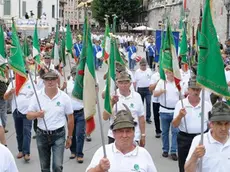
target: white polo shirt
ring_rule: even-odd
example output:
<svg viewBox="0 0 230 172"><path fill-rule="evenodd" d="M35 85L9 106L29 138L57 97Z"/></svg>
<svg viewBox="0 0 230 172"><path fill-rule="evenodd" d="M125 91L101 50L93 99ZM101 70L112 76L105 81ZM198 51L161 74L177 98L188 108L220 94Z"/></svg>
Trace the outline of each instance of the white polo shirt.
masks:
<svg viewBox="0 0 230 172"><path fill-rule="evenodd" d="M45 112L45 114L44 118L46 122L48 129L52 131L62 127L64 126L66 122L66 117L64 116L68 115L73 114L73 110L70 98L69 97L66 93L60 90L58 90L58 92L56 96L51 99L45 94L45 89L43 89L38 92L38 96L41 106L42 110L46 111ZM40 110L35 96L33 96L29 106L28 111L36 112ZM46 130L44 123L42 118L38 118L38 127L43 130Z"/></svg>
<svg viewBox="0 0 230 172"><path fill-rule="evenodd" d="M72 104L73 110L80 110L84 108L83 104L84 103L78 100L72 96L72 92L74 87L74 82L71 78L69 81L68 79L67 86L67 92L70 98L71 98L71 102Z"/></svg>
<svg viewBox="0 0 230 172"><path fill-rule="evenodd" d="M150 84L151 85L155 84L160 80L160 76L159 72L155 72L151 77ZM152 102L157 103L159 103L159 98L154 96L153 94L152 97Z"/></svg>
<svg viewBox="0 0 230 172"><path fill-rule="evenodd" d="M18 172L18 170L13 156L9 149L0 143L0 153L1 151L0 156L0 172Z"/></svg>
<svg viewBox="0 0 230 172"><path fill-rule="evenodd" d="M159 91L165 89L164 84L165 81L166 83L166 93L162 94L159 97L159 101L161 105L169 108L175 108L175 106L179 99L179 92L177 88L176 87L175 82L172 82L160 80L157 84L156 89L155 87L155 91ZM174 111L175 110L170 110L162 107L160 106L159 112L164 113L173 113ZM166 105L165 102L165 96L166 98ZM166 97L165 95L166 94Z"/></svg>
<svg viewBox="0 0 230 172"><path fill-rule="evenodd" d="M179 128L180 131L185 132L190 134L194 134L201 133L201 100L199 103L196 107L192 106L189 101L188 98L184 98L183 101L184 107L187 113L185 116L185 117L187 128L188 131L186 131L184 120L184 118L182 119L180 124L178 128ZM208 128L208 112L211 111L212 106L206 101L205 100L204 109L204 130L205 132ZM182 108L181 101L179 100L176 105L174 112L174 120L179 114L179 112Z"/></svg>
<svg viewBox="0 0 230 172"><path fill-rule="evenodd" d="M211 132L210 130L209 132L204 134L204 140L203 145L205 146L206 152L205 150L205 155L203 156L203 160L202 167L203 165L202 172L229 172L230 170L230 137L225 144L223 144L217 141L212 137ZM195 149L199 144L201 136L199 135L194 138L190 148L189 153L186 160L187 161L190 159ZM199 168L198 168L200 160L199 161L198 159L196 172L199 172Z"/></svg>
<svg viewBox="0 0 230 172"><path fill-rule="evenodd" d="M140 69L137 69L134 75L135 80L136 84L136 88L140 88L149 87L150 85L151 78L152 74L152 72L150 68L146 68L146 70L144 71L139 68Z"/></svg>
<svg viewBox="0 0 230 172"><path fill-rule="evenodd" d="M19 92L18 96L16 96L16 100L17 106L18 111L23 114L27 114L29 105L28 101L29 102L30 102L32 97L34 93L33 87L31 81L29 80L27 80L25 84L24 84ZM16 108L14 97L11 102L12 104L12 111L13 113ZM12 89L12 85L11 83L8 87L6 92L8 92ZM15 85L15 80L13 81L14 83L14 87Z"/></svg>
<svg viewBox="0 0 230 172"><path fill-rule="evenodd" d="M124 154L117 149L115 143L111 143L113 144L106 145L106 151L108 160L109 158L110 164L110 168L107 172L157 172L157 171L151 156L146 149L138 146L132 151L124 155ZM95 168L103 157L103 149L101 146L95 153L93 157L89 166L87 167L86 172L91 168Z"/></svg>
<svg viewBox="0 0 230 172"><path fill-rule="evenodd" d="M137 122L137 126L135 128L135 136L134 140L136 141L140 141L140 135L141 137L139 122L138 118L145 115L144 106L142 101L141 98L140 94L132 90L130 95L126 97L120 94L119 89L117 91L118 98L119 96L119 100L117 103L117 111L122 110L126 110L126 109L123 104L127 105L131 112L135 122ZM110 118L110 125L112 125L114 121L114 116L116 109L116 105L114 105L113 110L113 114ZM114 138L113 134L111 129L109 129L108 134L109 137Z"/></svg>

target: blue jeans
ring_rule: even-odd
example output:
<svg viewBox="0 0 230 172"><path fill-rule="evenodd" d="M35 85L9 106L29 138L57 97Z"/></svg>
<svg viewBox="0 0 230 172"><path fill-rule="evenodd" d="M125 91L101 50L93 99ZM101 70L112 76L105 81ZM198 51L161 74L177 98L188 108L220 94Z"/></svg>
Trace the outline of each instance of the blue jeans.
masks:
<svg viewBox="0 0 230 172"><path fill-rule="evenodd" d="M160 116L161 122L162 132L163 152L167 152L168 154L169 150L169 134L170 124L171 126L171 132L172 136L171 145L171 154L173 153L177 153L177 138L178 128L174 128L171 124L171 123L173 119L173 113L161 113L160 111Z"/></svg>
<svg viewBox="0 0 230 172"><path fill-rule="evenodd" d="M129 59L129 68L130 70L134 70L135 65L136 61L130 58Z"/></svg>
<svg viewBox="0 0 230 172"><path fill-rule="evenodd" d="M144 102L144 98L146 101L146 120L150 119L151 115L151 95L152 97L150 90L149 92L149 88L147 87L143 88L138 88L137 91L141 96L143 104Z"/></svg>
<svg viewBox="0 0 230 172"><path fill-rule="evenodd" d="M2 98L0 98L0 120L2 121L2 125L5 129L7 118L7 101Z"/></svg>
<svg viewBox="0 0 230 172"><path fill-rule="evenodd" d="M39 156L41 169L42 172L50 172L51 150L52 152L52 161L53 159L52 166L52 171L55 172L62 172L63 170L63 158L65 146L65 130L64 126L61 130L61 131L50 134L47 134L42 131L38 128L36 134L37 137L36 138Z"/></svg>
<svg viewBox="0 0 230 172"><path fill-rule="evenodd" d="M23 153L24 155L29 154L30 154L31 135L32 121L27 119L25 114L20 113L17 109L13 112L13 114L15 125L16 135L18 147L18 151Z"/></svg>
<svg viewBox="0 0 230 172"><path fill-rule="evenodd" d="M83 155L83 151L85 136L85 124L86 124L84 115L84 111L83 110L81 111L74 111L74 119L75 117L74 124L74 129L73 133L72 144L70 148L71 153L77 155L75 156L79 157L83 158L84 154Z"/></svg>

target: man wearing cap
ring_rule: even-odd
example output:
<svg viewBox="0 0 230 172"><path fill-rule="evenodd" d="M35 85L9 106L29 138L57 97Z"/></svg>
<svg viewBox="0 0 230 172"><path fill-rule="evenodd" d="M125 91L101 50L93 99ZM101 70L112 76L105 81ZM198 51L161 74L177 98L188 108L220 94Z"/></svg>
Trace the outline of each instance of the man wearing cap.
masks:
<svg viewBox="0 0 230 172"><path fill-rule="evenodd" d="M175 106L179 99L179 92L175 85L173 72L166 70L165 69L166 81L160 80L157 84L153 94L155 97L159 97L160 106L160 110L159 110L161 122L162 134L162 138L163 148L162 146L163 151L162 156L166 158L168 157L169 149L169 137L170 125L171 127L171 148L170 152L171 154L171 158L175 161L177 161L177 137L178 129L173 127L171 124L173 117Z"/></svg>
<svg viewBox="0 0 230 172"><path fill-rule="evenodd" d="M150 69L155 69L155 65L153 66L154 59L156 54L156 48L154 44L153 46L153 41L150 37L150 39L147 40L149 40L149 44L147 48L146 47L148 54L148 62Z"/></svg>
<svg viewBox="0 0 230 172"><path fill-rule="evenodd" d="M130 75L126 72L124 71L119 74L116 81L118 89L117 91L117 95L114 95L111 101L112 101L113 110L113 114L116 114L116 110L118 111L124 109L123 103L124 104L130 109L130 110L134 119L136 123L137 121L137 125L135 128L135 135L134 140L140 144L141 146L145 146L145 126L144 107L141 98L140 94L130 89L131 83L131 79ZM110 119L110 124L112 124L115 117L116 116L112 115L111 116L105 110L103 113L103 119L106 120ZM112 130L109 130L108 134L109 142L109 143L113 143L114 142L114 138Z"/></svg>
<svg viewBox="0 0 230 172"><path fill-rule="evenodd" d="M27 163L30 159L30 151L31 137L32 121L31 121L26 118L26 113L27 115L29 105L28 102L30 102L32 97L34 93L34 88L33 90L32 82L28 79L18 92L16 96L16 93L15 88L12 88L12 84L9 85L5 94L4 95L4 99L7 100L12 100L11 102L14 121L18 148L19 153L17 154L17 158L19 159L24 157L24 159ZM13 95L14 97L15 100L13 100ZM13 80L14 84L15 86L15 80L14 82Z"/></svg>
<svg viewBox="0 0 230 172"><path fill-rule="evenodd" d="M155 130L156 135L155 136L156 138L160 138L161 136L161 131L162 133L160 126L159 108L160 108L159 98L154 96L153 94L152 96L152 102L153 112L154 118ZM150 82L149 91L150 89L151 93L153 93L156 87L156 86L160 79L160 73L157 71L159 71L159 67L158 63L155 71L155 72L152 76Z"/></svg>
<svg viewBox="0 0 230 172"><path fill-rule="evenodd" d="M202 163L202 172L229 172L230 166L230 140L229 136L230 124L230 109L228 105L222 102L219 102L214 105L212 109L209 113L210 128L209 132L203 135L203 144L200 144L201 139L201 135L196 136L193 140L189 152L188 156L186 160L185 169L186 172L199 172L201 163Z"/></svg>
<svg viewBox="0 0 230 172"><path fill-rule="evenodd" d="M71 154L70 159L72 159L76 158L77 162L79 163L83 163L83 155L84 157L83 151L85 135L85 127L86 121L85 123L84 108L83 103L72 97L72 93L74 86L74 82L76 74L77 66L73 66L71 69L71 78L67 83L67 88L68 94L71 98L72 105L73 109L74 121L74 127L72 140L72 144L70 148Z"/></svg>
<svg viewBox="0 0 230 172"><path fill-rule="evenodd" d="M115 142L111 144L105 146L107 157L104 157L103 151L102 147L97 150L93 157L89 166L87 167L86 172L102 172L106 171L115 172L121 172L138 171L153 172L157 172L156 168L150 155L147 150L143 148L138 146L133 140L134 140L136 122L135 121L127 107L125 108L128 110L121 110L117 112L116 117L111 127L115 140Z"/></svg>
<svg viewBox="0 0 230 172"><path fill-rule="evenodd" d="M194 75L193 77L191 77L188 83L189 88L188 89L188 97L182 100L183 101L183 105L182 106L181 101L178 101L175 108L174 114L174 118L172 123L175 128L179 127L179 132L177 136L178 151L178 155L179 165L180 172L184 172L184 165L191 145L193 138L201 133L201 101L200 96L201 88L197 85L196 78ZM208 130L208 113L211 109L211 105L206 101L204 103L204 132Z"/></svg>
<svg viewBox="0 0 230 172"><path fill-rule="evenodd" d="M137 91L141 96L143 104L145 99L146 102L146 121L149 125L150 124L152 123L151 116L151 93L149 89L151 76L152 76L152 72L151 69L147 68L147 62L145 58L142 58L140 62L140 68L136 70L135 75L134 73L135 82L134 84Z"/></svg>
<svg viewBox="0 0 230 172"><path fill-rule="evenodd" d="M50 69L54 70L55 66L54 68L54 64L52 64L51 58L51 54L47 52L44 56L44 66L41 67L43 68L43 67L47 70L51 70Z"/></svg>
<svg viewBox="0 0 230 172"><path fill-rule="evenodd" d="M43 75L45 88L41 90L37 93L41 108L41 111L37 101L36 96L32 96L28 110L27 117L30 120L38 119L38 126L36 136L37 145L38 149L41 168L41 171L50 171L51 150L52 152L52 171L59 172L63 171L63 159L64 151L65 147L68 148L71 146L72 136L74 124L72 106L71 101L68 95L62 91L58 89L58 75L54 71L50 71ZM65 142L66 136L65 131L66 115L68 119L67 121L68 125L68 134L66 142L66 147Z"/></svg>
<svg viewBox="0 0 230 172"><path fill-rule="evenodd" d="M74 48L75 52L74 55L76 56L77 60L79 60L82 49L82 44L81 40L77 37L76 43L74 44Z"/></svg>

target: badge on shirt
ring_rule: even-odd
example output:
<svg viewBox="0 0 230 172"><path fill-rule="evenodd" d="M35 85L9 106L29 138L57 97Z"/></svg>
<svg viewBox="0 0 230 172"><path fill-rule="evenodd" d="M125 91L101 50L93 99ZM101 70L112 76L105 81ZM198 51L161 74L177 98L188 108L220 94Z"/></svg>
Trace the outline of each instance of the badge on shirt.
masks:
<svg viewBox="0 0 230 172"><path fill-rule="evenodd" d="M32 88L30 87L32 86L28 85L28 89Z"/></svg>
<svg viewBox="0 0 230 172"><path fill-rule="evenodd" d="M136 164L134 166L134 170L137 172L139 172L140 167L138 166L140 165Z"/></svg>
<svg viewBox="0 0 230 172"><path fill-rule="evenodd" d="M58 101L56 104L56 106L60 106L62 104Z"/></svg>
<svg viewBox="0 0 230 172"><path fill-rule="evenodd" d="M130 105L130 108L134 108L134 104L132 102Z"/></svg>

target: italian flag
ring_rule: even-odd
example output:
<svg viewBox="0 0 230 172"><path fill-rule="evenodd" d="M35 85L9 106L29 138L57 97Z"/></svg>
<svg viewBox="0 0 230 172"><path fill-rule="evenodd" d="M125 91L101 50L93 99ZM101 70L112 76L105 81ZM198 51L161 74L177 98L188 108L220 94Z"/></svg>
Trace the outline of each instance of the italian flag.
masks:
<svg viewBox="0 0 230 172"><path fill-rule="evenodd" d="M40 65L40 47L38 37L37 27L37 23L36 23L33 36L33 57L38 65L39 63Z"/></svg>
<svg viewBox="0 0 230 172"><path fill-rule="evenodd" d="M110 31L108 23L106 23L106 27L104 37L104 46L103 44L104 52L104 61L107 61L110 55L110 48L111 50L110 45L111 45L110 42Z"/></svg>
<svg viewBox="0 0 230 172"><path fill-rule="evenodd" d="M17 30L16 30L14 21L13 20L12 29L12 47L10 51L11 53L11 55L9 59L9 63L12 69L14 70L15 74L15 83L16 95L18 95L20 91L20 90L23 86L27 80L27 72L26 74L25 64L23 56L23 52L21 48L20 42L17 34Z"/></svg>
<svg viewBox="0 0 230 172"><path fill-rule="evenodd" d="M111 93L114 93L115 89L115 74L116 76L115 67L115 55L114 57L116 51L115 50L115 41L113 40L111 40L111 47L110 51L111 53L109 58L109 62L108 65L109 65L106 78L106 88L105 93L104 106L104 110L111 115L112 113L111 97Z"/></svg>
<svg viewBox="0 0 230 172"><path fill-rule="evenodd" d="M90 31L87 16L85 19L83 34L83 45L82 52L80 56L80 62L77 68L77 72L74 85L74 88L72 92L73 97L75 97L78 99L83 101L84 106L84 110L86 122L86 134L88 135L92 133L94 131L95 127L95 123L94 116L96 112L96 91L95 87L96 83L95 74L94 59L93 52L93 48L91 40L91 35Z"/></svg>
<svg viewBox="0 0 230 172"><path fill-rule="evenodd" d="M187 71L188 68L188 64L187 55L188 51L187 40L186 31L184 27L181 43L180 41L180 51L179 55L181 58L181 60L184 64Z"/></svg>

